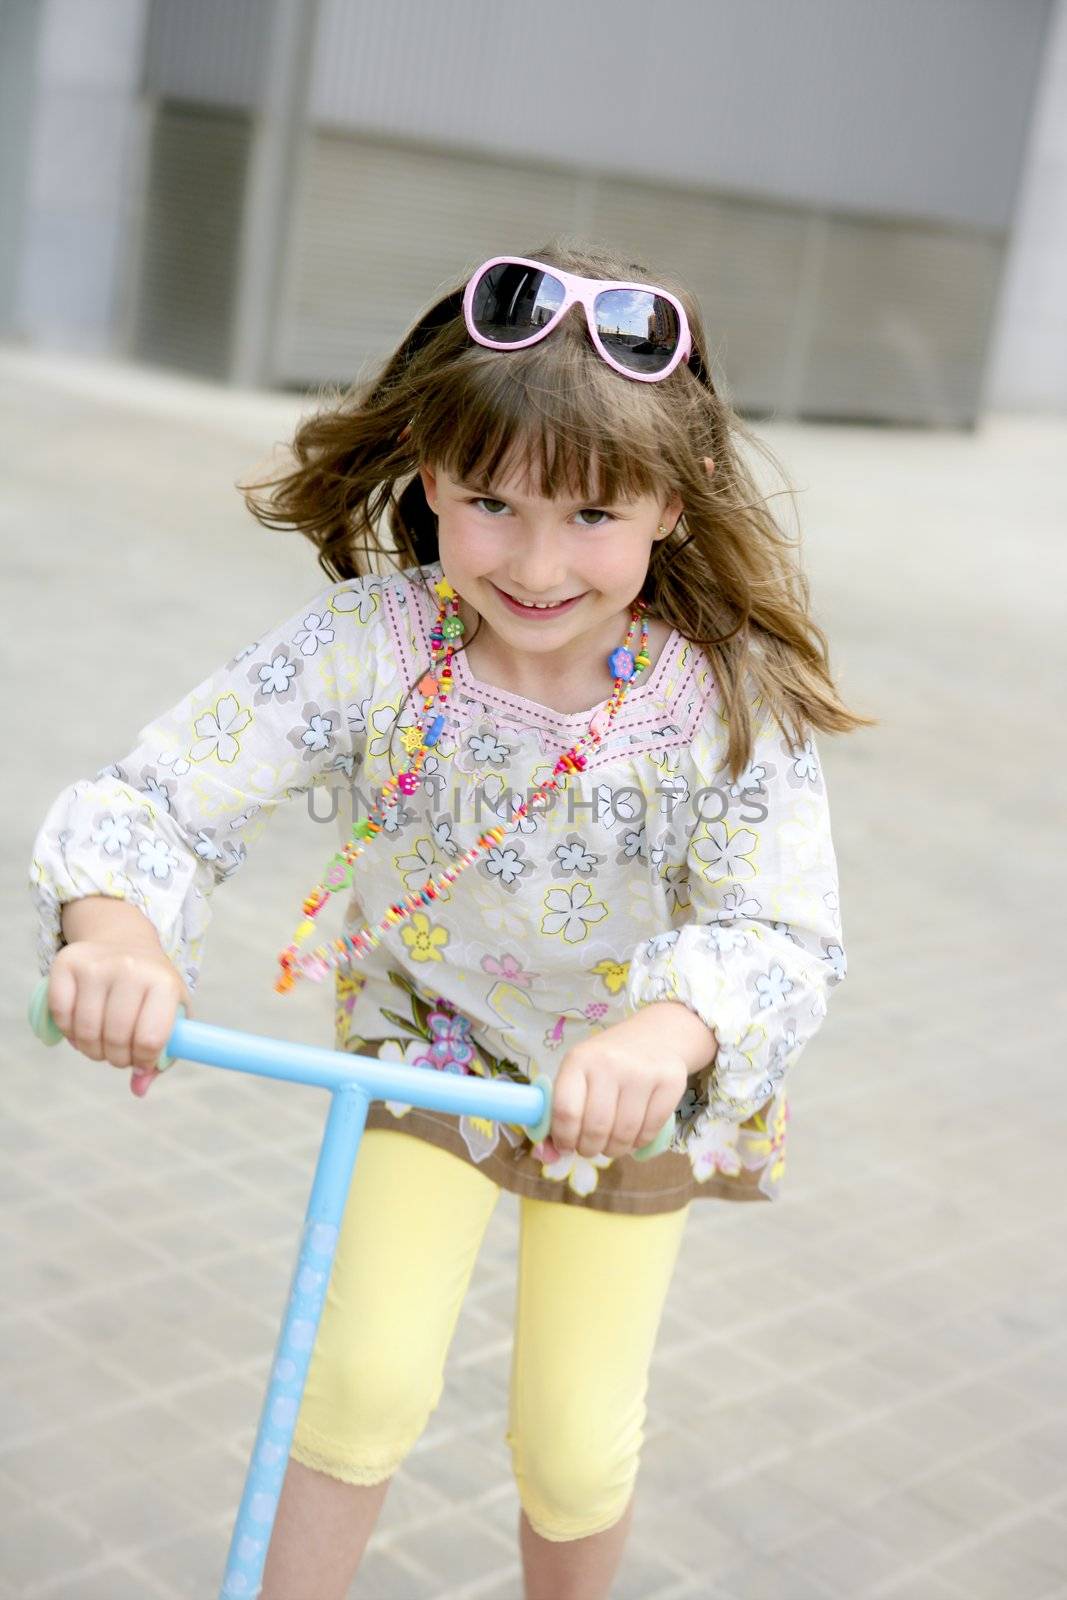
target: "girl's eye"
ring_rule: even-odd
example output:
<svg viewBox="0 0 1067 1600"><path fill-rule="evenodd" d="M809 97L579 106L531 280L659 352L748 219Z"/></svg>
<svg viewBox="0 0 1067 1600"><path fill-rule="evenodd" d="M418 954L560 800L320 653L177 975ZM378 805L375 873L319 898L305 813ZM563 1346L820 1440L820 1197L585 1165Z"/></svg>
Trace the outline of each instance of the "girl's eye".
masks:
<svg viewBox="0 0 1067 1600"><path fill-rule="evenodd" d="M582 523L586 528L597 528L604 527L608 521L613 520L609 512L593 508L582 508L577 514L582 517L589 515L606 520L593 523ZM506 503L490 497L478 497L468 502L480 508L487 507L500 507L506 510ZM486 510L485 514L494 519L497 515L496 511Z"/></svg>

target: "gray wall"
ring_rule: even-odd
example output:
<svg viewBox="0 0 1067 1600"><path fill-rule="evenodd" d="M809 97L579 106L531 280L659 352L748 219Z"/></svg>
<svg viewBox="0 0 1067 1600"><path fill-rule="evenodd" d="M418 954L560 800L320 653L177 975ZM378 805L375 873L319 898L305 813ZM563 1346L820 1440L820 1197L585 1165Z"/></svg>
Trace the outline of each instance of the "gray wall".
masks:
<svg viewBox="0 0 1067 1600"><path fill-rule="evenodd" d="M20 65L35 86L25 131L25 186L20 245L8 317L15 332L31 343L70 350L105 351L114 348L122 316L132 215L140 192L141 106L138 100L147 0L42 0L33 55Z"/></svg>
<svg viewBox="0 0 1067 1600"><path fill-rule="evenodd" d="M662 0L654 9L644 0L577 6L570 0L541 0L529 7L492 0L322 0L308 106L313 123L627 175L821 206L1003 228L1010 218L1050 0ZM267 6L257 0L154 0L147 80L157 94L249 105L257 93Z"/></svg>
<svg viewBox="0 0 1067 1600"><path fill-rule="evenodd" d="M488 0L391 0L386 4L324 0L311 93L312 118L378 134L438 139L500 154L535 154L572 166L623 172L815 205L1004 227L1010 215L1050 0L664 0L653 8L644 0L581 6L570 0L542 0L528 7Z"/></svg>
<svg viewBox="0 0 1067 1600"><path fill-rule="evenodd" d="M40 8L37 0L0 0L0 328L10 325L14 317L27 208L31 140L39 47Z"/></svg>
<svg viewBox="0 0 1067 1600"><path fill-rule="evenodd" d="M1004 283L985 397L987 406L998 409L1067 411L1067 0L1058 0L1042 73L1042 81Z"/></svg>
<svg viewBox="0 0 1067 1600"><path fill-rule="evenodd" d="M918 247L928 227L937 295L950 296L959 271L936 262L965 259L975 333L962 357L972 370L985 360L991 300L1012 217L1051 0L666 0L653 13L643 0L612 0L586 7L550 0L528 9L489 0L319 0L320 18L309 75L309 121L319 139L348 136L357 162L368 140L529 166L605 189L613 179L645 191L665 174L674 194L773 207L811 220L806 260L852 224L903 229L900 243L857 235L856 272L865 272L862 256L897 273L892 293L918 295L891 255ZM271 0L0 0L0 131L15 124L0 156L0 201L7 236L0 265L0 325L30 342L105 351L134 349L150 227L143 192L158 106L178 101L254 118L263 99ZM1067 49L1062 22L1038 120L987 391L990 404L1067 406L1060 288L1067 256ZM916 373L929 352L893 302L883 299L869 325L904 350ZM641 249L666 263L678 252L677 212L664 208L664 233ZM843 280L858 315L860 285ZM954 407L942 407L930 419L950 421ZM364 219L338 217L349 231ZM205 144L207 182L214 158Z"/></svg>

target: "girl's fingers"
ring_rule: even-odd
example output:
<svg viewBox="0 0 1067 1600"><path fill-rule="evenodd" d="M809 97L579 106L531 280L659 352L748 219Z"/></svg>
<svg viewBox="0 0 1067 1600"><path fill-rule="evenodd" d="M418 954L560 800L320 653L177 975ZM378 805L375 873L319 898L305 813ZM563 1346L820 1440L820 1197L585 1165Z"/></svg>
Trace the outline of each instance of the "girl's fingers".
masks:
<svg viewBox="0 0 1067 1600"><path fill-rule="evenodd" d="M73 973L65 965L54 963L50 971L47 995L48 1008L60 1032L69 1037L77 991L77 983Z"/></svg>
<svg viewBox="0 0 1067 1600"><path fill-rule="evenodd" d="M132 1064L138 1072L154 1070L172 1032L178 1002L172 991L163 985L151 986L145 996L133 1030Z"/></svg>
<svg viewBox="0 0 1067 1600"><path fill-rule="evenodd" d="M569 1067L565 1060L554 1084L552 1102L552 1120L549 1138L559 1153L568 1153L574 1149L581 1129L586 1099L587 1086L585 1076L579 1068Z"/></svg>
<svg viewBox="0 0 1067 1600"><path fill-rule="evenodd" d="M640 1139L641 1129L647 1120L650 1096L647 1086L635 1085L623 1089L619 1097L613 1128L604 1153L612 1157L627 1153L647 1140Z"/></svg>
<svg viewBox="0 0 1067 1600"><path fill-rule="evenodd" d="M80 1052L97 1061L105 1059L102 1036L107 989L103 979L84 975L78 980L69 1040Z"/></svg>
<svg viewBox="0 0 1067 1600"><path fill-rule="evenodd" d="M653 1140L676 1109L685 1091L685 1083L679 1088L669 1082L658 1085L650 1097L644 1120L635 1142L639 1149Z"/></svg>
<svg viewBox="0 0 1067 1600"><path fill-rule="evenodd" d="M580 1155L586 1158L602 1154L610 1138L615 1121L619 1098L619 1087L609 1074L593 1075L587 1082L586 1099L581 1128L576 1147Z"/></svg>
<svg viewBox="0 0 1067 1600"><path fill-rule="evenodd" d="M133 979L120 979L113 983L107 995L104 1016L102 1035L104 1056L115 1068L128 1068L132 1063L132 1045L135 1025L144 997L143 982Z"/></svg>

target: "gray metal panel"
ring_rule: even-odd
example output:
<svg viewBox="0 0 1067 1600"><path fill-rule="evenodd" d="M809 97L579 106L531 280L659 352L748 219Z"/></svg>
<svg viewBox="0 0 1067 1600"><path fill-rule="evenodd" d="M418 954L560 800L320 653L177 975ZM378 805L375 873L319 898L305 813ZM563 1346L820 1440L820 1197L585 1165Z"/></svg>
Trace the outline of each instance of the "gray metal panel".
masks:
<svg viewBox="0 0 1067 1600"><path fill-rule="evenodd" d="M0 5L0 329L7 331L14 323L20 259L24 242L34 116L34 96L37 88L41 14L38 0L8 0Z"/></svg>
<svg viewBox="0 0 1067 1600"><path fill-rule="evenodd" d="M145 86L148 93L162 97L237 107L249 107L259 99L269 18L264 14L272 0L153 0L145 54Z"/></svg>
<svg viewBox="0 0 1067 1600"><path fill-rule="evenodd" d="M607 179L593 184L589 218L589 234L645 261L654 272L658 263L681 278L697 297L703 314L708 355L718 380L750 410L768 410L782 405L792 324L795 317L807 222L805 214L793 209L726 199L698 192Z"/></svg>
<svg viewBox="0 0 1067 1600"><path fill-rule="evenodd" d="M353 378L364 362L378 359L394 347L419 310L451 276L497 252L513 249L517 239L531 244L573 224L577 195L575 176L433 150L422 150L324 134L313 140L290 233L290 251L274 371L278 382Z"/></svg>
<svg viewBox="0 0 1067 1600"><path fill-rule="evenodd" d="M803 411L809 417L876 419L953 426L970 424L976 416L986 342L1004 242L999 236L835 218L826 221L826 245L818 278L813 328L805 373Z"/></svg>
<svg viewBox="0 0 1067 1600"><path fill-rule="evenodd" d="M360 131L641 177L789 200L822 207L1003 226L1009 218L1051 0L744 0L664 0L652 14L646 0L575 6L571 0L541 0L535 9L484 0L389 0L389 5L323 0L310 103L312 120Z"/></svg>
<svg viewBox="0 0 1067 1600"><path fill-rule="evenodd" d="M702 309L712 364L733 402L748 413L865 418L958 425L973 420L1002 238L989 232L818 215L793 208L568 172L322 133L311 145L291 234L273 373L279 383L356 382L389 353L420 310L452 279L490 255L534 248L541 238L557 234L594 237L678 274L695 293Z"/></svg>
<svg viewBox="0 0 1067 1600"><path fill-rule="evenodd" d="M132 340L133 354L141 359L221 378L227 377L232 329L241 214L250 135L250 121L239 112L224 112L199 106L161 105L153 132L142 246L140 287Z"/></svg>
<svg viewBox="0 0 1067 1600"><path fill-rule="evenodd" d="M1058 0L1045 63L1028 156L1002 288L997 328L985 381L986 402L995 409L1067 411L1067 171L1067 0Z"/></svg>

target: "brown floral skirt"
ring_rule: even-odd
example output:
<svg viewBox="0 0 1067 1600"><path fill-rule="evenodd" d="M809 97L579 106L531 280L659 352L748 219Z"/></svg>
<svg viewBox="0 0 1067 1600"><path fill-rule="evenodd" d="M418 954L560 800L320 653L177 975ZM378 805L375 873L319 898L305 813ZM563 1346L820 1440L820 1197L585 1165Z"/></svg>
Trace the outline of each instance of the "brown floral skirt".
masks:
<svg viewBox="0 0 1067 1600"><path fill-rule="evenodd" d="M437 1146L476 1167L507 1191L530 1198L629 1214L651 1214L678 1210L698 1199L773 1201L782 1177L788 1109L782 1093L745 1123L717 1126L723 1137L703 1140L693 1154L670 1150L641 1163L631 1155L582 1157L577 1151L560 1154L548 1138L533 1144L521 1125L450 1115L390 1101L373 1101L368 1109L366 1127L399 1130ZM490 1054L471 1039L469 1023L450 1006L426 999L399 974L389 974L408 1000L410 1015L386 1014L398 1027L393 1036L367 1039L350 1032L347 984L338 984L336 1046L351 1052L411 1065L416 1070L441 1070L528 1083L531 1079L514 1063ZM703 1085L695 1078L687 1097L691 1103L702 1098ZM684 1128L686 1119L684 1100L677 1113Z"/></svg>

